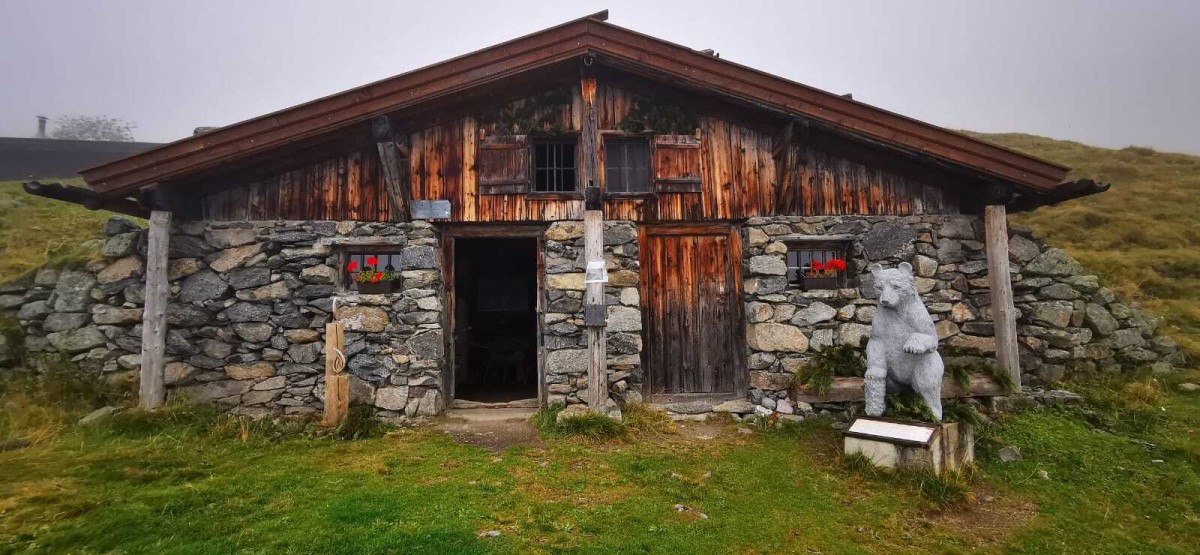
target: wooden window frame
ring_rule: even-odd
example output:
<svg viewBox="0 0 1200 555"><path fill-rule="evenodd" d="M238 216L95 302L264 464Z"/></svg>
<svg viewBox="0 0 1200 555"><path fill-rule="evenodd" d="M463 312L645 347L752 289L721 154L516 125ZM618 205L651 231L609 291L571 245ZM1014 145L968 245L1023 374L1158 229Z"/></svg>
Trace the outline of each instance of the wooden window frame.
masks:
<svg viewBox="0 0 1200 555"><path fill-rule="evenodd" d="M404 246L399 244L375 244L371 245L349 244L334 245L337 252L338 264L338 282L337 287L342 293L357 294L357 289L354 285L353 274L346 269L353 256L385 255L396 258L391 261L395 272L399 275L401 268L396 266ZM361 267L364 262L359 262ZM402 283L402 278L397 281Z"/></svg>
<svg viewBox="0 0 1200 555"><path fill-rule="evenodd" d="M654 158L655 154L654 133L650 132L632 132L616 130L600 130L600 148L604 149L603 163L599 171L605 172L604 189L605 198L624 199L637 199L654 198L658 197L654 176ZM610 139L629 139L646 140L648 148L648 171L647 190L634 192L622 191L610 191L607 179L607 169L608 153L605 144Z"/></svg>
<svg viewBox="0 0 1200 555"><path fill-rule="evenodd" d="M583 192L580 181L581 177L581 143L579 134L552 134L530 135L528 141L529 171L529 184L527 192L527 196L535 198L583 198ZM560 191L538 190L537 175L538 169L536 157L536 149L539 144L554 143L566 143L571 142L574 152L574 189ZM557 168L560 172L563 168Z"/></svg>
<svg viewBox="0 0 1200 555"><path fill-rule="evenodd" d="M801 251L831 251L835 253L833 257L848 261L848 257L851 241L845 240L783 240L788 249L785 255L785 262L788 272L788 285L792 287L798 287L804 291L835 290L848 287L850 276L850 268L848 263L846 270L836 277L826 278L803 278L804 266L793 265L792 254ZM790 274L795 270L798 279L791 279ZM834 280L831 286L825 286L826 280ZM810 285L810 280L818 280L815 285Z"/></svg>

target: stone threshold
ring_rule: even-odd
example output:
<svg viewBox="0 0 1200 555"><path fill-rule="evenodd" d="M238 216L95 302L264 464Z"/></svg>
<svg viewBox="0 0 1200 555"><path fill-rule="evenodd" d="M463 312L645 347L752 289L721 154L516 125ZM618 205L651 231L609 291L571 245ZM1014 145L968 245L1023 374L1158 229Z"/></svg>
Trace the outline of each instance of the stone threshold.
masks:
<svg viewBox="0 0 1200 555"><path fill-rule="evenodd" d="M461 399L455 399L450 408L467 410L472 409L536 409L540 406L537 398L530 398L504 402L480 402Z"/></svg>

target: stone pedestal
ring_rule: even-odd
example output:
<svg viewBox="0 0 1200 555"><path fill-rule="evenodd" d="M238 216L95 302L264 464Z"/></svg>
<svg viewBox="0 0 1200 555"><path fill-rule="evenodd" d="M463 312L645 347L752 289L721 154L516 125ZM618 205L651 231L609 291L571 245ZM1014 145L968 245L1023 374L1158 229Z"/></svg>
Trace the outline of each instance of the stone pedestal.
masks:
<svg viewBox="0 0 1200 555"><path fill-rule="evenodd" d="M974 461L974 440L972 427L964 422L957 422L938 424L881 418L857 418L844 434L844 453L848 455L859 453L865 456L878 466L887 468L924 469L939 473L952 471L957 472L965 465Z"/></svg>

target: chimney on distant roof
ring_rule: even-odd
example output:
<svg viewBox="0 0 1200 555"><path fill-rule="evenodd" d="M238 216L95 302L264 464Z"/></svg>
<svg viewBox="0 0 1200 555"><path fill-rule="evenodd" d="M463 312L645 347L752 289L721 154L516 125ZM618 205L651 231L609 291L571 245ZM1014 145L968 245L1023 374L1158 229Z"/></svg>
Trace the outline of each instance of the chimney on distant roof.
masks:
<svg viewBox="0 0 1200 555"><path fill-rule="evenodd" d="M48 118L45 116L39 115L37 116L38 124L38 129L36 137L42 139L48 138L47 135L46 129Z"/></svg>

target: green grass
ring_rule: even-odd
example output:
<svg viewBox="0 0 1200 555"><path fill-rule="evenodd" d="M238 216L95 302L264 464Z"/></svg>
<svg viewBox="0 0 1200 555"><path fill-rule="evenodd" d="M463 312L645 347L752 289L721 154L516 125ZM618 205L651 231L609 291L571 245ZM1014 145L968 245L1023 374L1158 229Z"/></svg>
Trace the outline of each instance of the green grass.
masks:
<svg viewBox="0 0 1200 555"><path fill-rule="evenodd" d="M629 434L628 426L624 421L614 419L602 414L591 412L573 415L568 413L560 416L565 407L560 404L554 404L540 409L533 417L533 423L541 436L551 438L564 438L575 437L590 440L606 440L627 438Z"/></svg>
<svg viewBox="0 0 1200 555"><path fill-rule="evenodd" d="M1084 411L1044 410L1006 417L982 434L979 466L962 476L883 472L839 456L839 436L826 420L814 419L746 436L726 427L719 438L701 439L672 434L596 442L565 435L498 452L462 445L426 429L377 430L351 442L318 432L313 423L245 420L183 406L150 416L131 410L93 428L62 426L27 448L0 454L0 552L228 553L233 551L367 553L578 552L807 552L840 553L1002 552L1187 553L1200 535L1200 405L1164 384L1139 400L1166 416L1144 431L1098 431L1124 419L1112 397ZM49 399L11 388L3 393L2 428L15 438L40 428L27 412L51 398L59 402L43 409L59 422L71 422L91 407L62 401L84 393L57 393ZM993 456L999 445L1019 445L1024 460L1004 465ZM1120 384L1087 384L1084 391L1120 389ZM478 537L493 529L499 537Z"/></svg>
<svg viewBox="0 0 1200 555"><path fill-rule="evenodd" d="M1195 357L1200 357L1200 227L1194 218L1200 209L1200 156L1158 152L1142 146L1114 150L1023 134L973 134L988 141L1073 167L1072 178L1089 178L1113 184L1108 192L1043 208L1014 218L1014 222L1029 225L1052 244L1065 248L1087 268L1101 276L1107 285L1126 298L1137 301L1164 318L1164 329Z"/></svg>
<svg viewBox="0 0 1200 555"><path fill-rule="evenodd" d="M98 255L103 223L114 214L106 211L91 211L81 206L30 195L23 191L20 182L0 182L0 253L0 284L16 281L45 265L60 267L83 263ZM82 185L81 179L60 181L66 184Z"/></svg>

